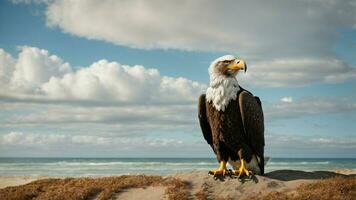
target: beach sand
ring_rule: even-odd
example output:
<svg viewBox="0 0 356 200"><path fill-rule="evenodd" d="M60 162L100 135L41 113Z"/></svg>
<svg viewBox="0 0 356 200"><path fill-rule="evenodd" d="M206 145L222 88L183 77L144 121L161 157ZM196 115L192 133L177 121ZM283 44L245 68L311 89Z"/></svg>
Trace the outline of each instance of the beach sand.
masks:
<svg viewBox="0 0 356 200"><path fill-rule="evenodd" d="M0 177L0 195L0 199L28 199L34 197L39 199L127 199L199 199L271 199L275 200L288 198L293 199L299 199L306 195L315 195L319 199L356 199L356 170L339 170L335 172L322 171L310 172L290 170L277 170L266 174L263 176L256 176L252 179L242 181L236 178L232 178L228 177L216 180L204 171L196 171L181 173L171 176L162 177L158 176L122 176L87 178L59 178L37 177Z"/></svg>
<svg viewBox="0 0 356 200"><path fill-rule="evenodd" d="M37 180L49 178L53 178L55 177L37 176L0 176L0 189L3 188L11 186L17 186L26 184Z"/></svg>

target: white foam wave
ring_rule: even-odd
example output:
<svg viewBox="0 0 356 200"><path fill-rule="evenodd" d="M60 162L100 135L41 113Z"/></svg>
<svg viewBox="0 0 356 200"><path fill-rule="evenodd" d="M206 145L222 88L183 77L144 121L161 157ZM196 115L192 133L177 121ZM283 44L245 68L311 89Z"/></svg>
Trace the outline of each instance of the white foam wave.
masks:
<svg viewBox="0 0 356 200"><path fill-rule="evenodd" d="M298 162L272 162L272 161L267 164L269 165L284 165L288 166L293 165L327 165L331 163L329 161L313 162L306 161Z"/></svg>

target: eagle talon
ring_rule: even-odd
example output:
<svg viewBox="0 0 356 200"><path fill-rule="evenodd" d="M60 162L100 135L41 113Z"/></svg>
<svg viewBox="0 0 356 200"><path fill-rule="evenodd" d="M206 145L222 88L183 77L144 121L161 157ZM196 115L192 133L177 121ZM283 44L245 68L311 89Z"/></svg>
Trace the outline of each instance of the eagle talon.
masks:
<svg viewBox="0 0 356 200"><path fill-rule="evenodd" d="M236 174L239 179L244 176L248 176L246 177L251 178L253 176L253 172L252 171L247 169L245 162L245 160L243 159L241 159L241 165L239 169L237 170L233 170L233 173L235 176Z"/></svg>
<svg viewBox="0 0 356 200"><path fill-rule="evenodd" d="M228 171L225 169L219 169L221 168L218 169L209 171L209 174L214 176L223 175L223 176L228 175Z"/></svg>
<svg viewBox="0 0 356 200"><path fill-rule="evenodd" d="M221 161L220 163L220 167L217 169L209 171L208 175L209 173L209 175L213 175L215 179L218 176L222 175L224 177L229 174L229 170L226 167L226 163L225 161Z"/></svg>

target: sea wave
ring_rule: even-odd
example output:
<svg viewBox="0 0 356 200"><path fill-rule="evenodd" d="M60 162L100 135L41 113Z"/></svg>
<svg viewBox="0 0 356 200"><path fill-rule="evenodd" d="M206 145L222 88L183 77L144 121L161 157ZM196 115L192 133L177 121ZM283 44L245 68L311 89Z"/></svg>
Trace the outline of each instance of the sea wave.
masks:
<svg viewBox="0 0 356 200"><path fill-rule="evenodd" d="M328 161L310 161L294 162L275 162L271 161L266 164L271 165L287 165L285 166L294 165L327 165L331 163Z"/></svg>
<svg viewBox="0 0 356 200"><path fill-rule="evenodd" d="M132 158L134 159L109 159L93 158L89 159L53 158L44 159L34 158L19 159L15 158L8 159L2 158L0 161L0 175L27 175L72 176L103 176L131 174L166 175L184 171L201 170L203 171L212 169L218 166L216 159L168 159L150 159L146 158L138 159ZM289 169L294 170L311 171L326 170L349 169L356 169L356 159L280 159L276 158L269 161L265 168L266 172Z"/></svg>
<svg viewBox="0 0 356 200"><path fill-rule="evenodd" d="M40 165L45 166L109 166L113 165L130 166L140 165L151 166L161 165L170 166L188 166L186 165L193 166L194 166L216 165L216 162L189 162L191 163L186 162L182 163L183 162L126 162L122 161L114 162L77 162L63 161L59 161L61 162L41 163L33 163L35 162L29 163L0 163L0 166L19 166L23 165L30 166L36 165L36 166Z"/></svg>

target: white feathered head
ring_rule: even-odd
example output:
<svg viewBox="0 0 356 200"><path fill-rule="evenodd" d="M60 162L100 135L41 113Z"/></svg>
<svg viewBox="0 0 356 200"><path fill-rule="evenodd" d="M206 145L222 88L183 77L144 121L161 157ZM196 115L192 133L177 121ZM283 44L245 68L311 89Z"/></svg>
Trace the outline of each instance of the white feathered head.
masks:
<svg viewBox="0 0 356 200"><path fill-rule="evenodd" d="M235 77L237 74L239 70L244 70L246 73L247 69L247 66L245 61L241 59L238 59L234 56L230 55L226 55L216 59L210 64L209 71L210 77L222 76L229 77Z"/></svg>

